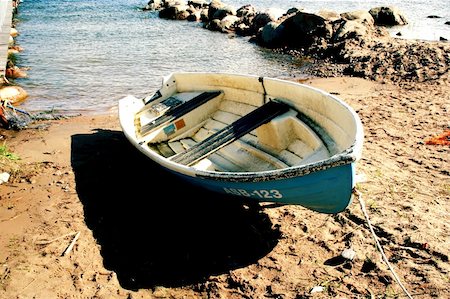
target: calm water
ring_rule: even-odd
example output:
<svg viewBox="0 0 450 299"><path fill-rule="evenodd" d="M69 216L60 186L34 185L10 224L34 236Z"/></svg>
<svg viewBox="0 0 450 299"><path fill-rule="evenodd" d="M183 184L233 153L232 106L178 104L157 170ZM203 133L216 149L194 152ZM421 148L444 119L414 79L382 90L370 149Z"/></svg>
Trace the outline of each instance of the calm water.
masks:
<svg viewBox="0 0 450 299"><path fill-rule="evenodd" d="M276 77L301 76L301 62L282 55L276 55L248 42L248 38L238 37L232 38L227 35L203 29L200 24L184 21L161 20L155 12L144 12L140 9L149 1L127 0L24 0L19 8L17 29L21 35L15 41L25 49L18 56L18 66L27 68L28 78L14 80L29 93L29 97L20 107L29 111L46 110L92 113L102 112L116 107L118 99L130 94L142 96L158 88L162 77L174 71L214 71L235 72ZM408 18L411 24L400 28L394 28L393 32L403 31L403 38L413 38L436 40L441 36L450 39L450 26L443 24L450 19L447 1L338 1L322 1L318 0L302 1L291 1L257 0L253 1L230 0L222 2L233 5L237 8L250 3L262 10L272 7L286 10L291 7L300 7L310 12L316 12L323 8L340 12L371 8L382 5L397 5ZM427 15L440 15L441 19L428 19Z"/></svg>

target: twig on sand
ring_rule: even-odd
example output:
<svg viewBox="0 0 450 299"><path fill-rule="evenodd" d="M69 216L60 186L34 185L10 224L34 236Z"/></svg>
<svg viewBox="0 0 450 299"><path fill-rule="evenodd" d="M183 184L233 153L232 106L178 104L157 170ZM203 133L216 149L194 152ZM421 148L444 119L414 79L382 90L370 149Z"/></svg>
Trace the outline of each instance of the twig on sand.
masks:
<svg viewBox="0 0 450 299"><path fill-rule="evenodd" d="M20 213L10 218L6 219L0 219L0 222L4 222L13 220L21 216L23 213Z"/></svg>
<svg viewBox="0 0 450 299"><path fill-rule="evenodd" d="M80 232L77 232L77 233L69 245L66 249L62 254L61 256L64 256L70 253L78 238L79 238Z"/></svg>
<svg viewBox="0 0 450 299"><path fill-rule="evenodd" d="M20 292L19 295L25 291L29 286L35 282L37 278L32 279Z"/></svg>
<svg viewBox="0 0 450 299"><path fill-rule="evenodd" d="M77 234L77 232L72 232L50 240L43 239L43 240L36 241L35 244L40 245L47 245L54 242L55 241Z"/></svg>

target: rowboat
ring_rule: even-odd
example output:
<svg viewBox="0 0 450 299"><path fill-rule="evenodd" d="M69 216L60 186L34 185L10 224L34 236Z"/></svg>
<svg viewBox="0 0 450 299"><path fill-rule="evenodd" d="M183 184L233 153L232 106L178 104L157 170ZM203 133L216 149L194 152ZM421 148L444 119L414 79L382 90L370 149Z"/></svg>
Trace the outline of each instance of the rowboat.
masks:
<svg viewBox="0 0 450 299"><path fill-rule="evenodd" d="M128 95L118 101L118 110L120 125L125 136L138 150L165 169L195 185L220 193L241 197L258 204L276 204L299 205L317 212L331 214L338 213L346 209L352 201L352 191L355 186L356 164L362 155L363 137L363 126L357 114L347 103L333 95L308 85L288 80L250 75L227 73L189 72L176 72L163 77L162 84L158 90L143 98Z"/></svg>

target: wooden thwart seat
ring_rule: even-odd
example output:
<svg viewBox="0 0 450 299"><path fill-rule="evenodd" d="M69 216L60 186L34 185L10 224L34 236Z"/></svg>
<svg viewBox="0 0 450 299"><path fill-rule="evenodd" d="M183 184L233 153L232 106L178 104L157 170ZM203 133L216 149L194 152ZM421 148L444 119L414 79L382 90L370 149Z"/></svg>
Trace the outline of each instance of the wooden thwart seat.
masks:
<svg viewBox="0 0 450 299"><path fill-rule="evenodd" d="M188 113L205 103L221 94L221 91L206 91L197 96L190 100L171 108L162 115L153 120L141 128L141 134L144 135L170 122L175 120Z"/></svg>
<svg viewBox="0 0 450 299"><path fill-rule="evenodd" d="M285 104L277 102L271 101L256 109L205 139L184 151L173 156L170 159L175 162L189 166L236 140L274 118L288 111L290 107Z"/></svg>

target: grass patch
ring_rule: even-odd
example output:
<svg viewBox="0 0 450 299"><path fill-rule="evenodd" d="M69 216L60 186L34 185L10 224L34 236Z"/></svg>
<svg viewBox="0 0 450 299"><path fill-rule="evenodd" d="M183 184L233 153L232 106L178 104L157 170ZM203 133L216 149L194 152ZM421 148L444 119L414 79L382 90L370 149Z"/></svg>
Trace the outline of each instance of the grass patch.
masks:
<svg viewBox="0 0 450 299"><path fill-rule="evenodd" d="M10 62L10 64L15 65L17 64L17 58L16 54L12 53L9 53L8 56L8 62Z"/></svg>
<svg viewBox="0 0 450 299"><path fill-rule="evenodd" d="M0 159L5 159L13 161L19 160L20 158L19 156L9 151L9 150L5 143L2 145L0 145Z"/></svg>
<svg viewBox="0 0 450 299"><path fill-rule="evenodd" d="M16 154L12 153L8 148L4 142L3 145L0 145L0 172L7 172L11 175L18 172L20 169L18 162L21 158Z"/></svg>

